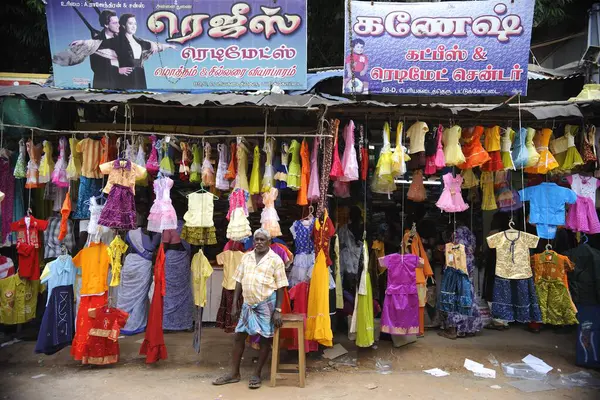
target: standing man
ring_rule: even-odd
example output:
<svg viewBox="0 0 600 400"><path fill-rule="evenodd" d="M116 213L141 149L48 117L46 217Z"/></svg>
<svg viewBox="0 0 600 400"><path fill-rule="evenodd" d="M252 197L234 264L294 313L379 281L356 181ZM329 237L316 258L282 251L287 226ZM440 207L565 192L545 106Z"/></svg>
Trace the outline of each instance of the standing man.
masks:
<svg viewBox="0 0 600 400"><path fill-rule="evenodd" d="M117 89L118 63L95 53L90 56L90 64L94 74L92 88L99 89ZM114 11L108 10L103 10L99 15L99 22L103 29L100 33L96 35L93 39L102 41L117 37L119 30L119 19ZM104 49L101 44L99 50Z"/></svg>
<svg viewBox="0 0 600 400"><path fill-rule="evenodd" d="M215 380L213 385L223 385L240 381L240 365L248 335L260 335L260 352L254 373L250 377L248 386L252 389L260 388L261 384L261 375L262 369L269 355L274 329L281 327L281 306L284 294L284 288L288 286L284 263L281 259L270 247L271 237L268 231L262 228L255 231L254 238L255 249L243 256L233 277L237 283L235 289L231 314L234 319L238 317L239 312L237 308L238 300L242 294L244 301L242 306L241 315L235 331L232 368L230 373Z"/></svg>

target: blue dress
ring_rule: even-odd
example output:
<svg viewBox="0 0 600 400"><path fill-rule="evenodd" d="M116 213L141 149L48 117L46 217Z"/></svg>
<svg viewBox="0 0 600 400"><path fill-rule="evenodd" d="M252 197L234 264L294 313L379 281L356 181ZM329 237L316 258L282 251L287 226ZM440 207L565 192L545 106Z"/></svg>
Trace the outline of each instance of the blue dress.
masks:
<svg viewBox="0 0 600 400"><path fill-rule="evenodd" d="M527 163L529 158L529 154L525 144L526 140L527 132L527 128L521 128L520 131L516 132L516 136L514 141L514 145L512 153L513 162L515 169L521 169L525 167Z"/></svg>
<svg viewBox="0 0 600 400"><path fill-rule="evenodd" d="M311 271L314 265L315 261L314 246L312 238L312 234L315 220L314 218L306 227L301 220L295 221L290 229L294 237L295 246L295 250L293 265L289 280L290 288L301 282L308 281L311 275L310 271Z"/></svg>
<svg viewBox="0 0 600 400"><path fill-rule="evenodd" d="M53 354L68 346L72 343L74 335L74 322L75 318L74 307L74 298L73 285L67 285L63 286L58 286L53 289L47 306L43 316L34 353L43 353L47 355Z"/></svg>

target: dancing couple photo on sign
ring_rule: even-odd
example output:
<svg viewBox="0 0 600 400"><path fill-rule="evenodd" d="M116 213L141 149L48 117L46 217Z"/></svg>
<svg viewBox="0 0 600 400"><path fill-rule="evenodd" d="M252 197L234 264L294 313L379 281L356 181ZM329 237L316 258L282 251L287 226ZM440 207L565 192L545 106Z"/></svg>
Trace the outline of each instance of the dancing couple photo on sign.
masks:
<svg viewBox="0 0 600 400"><path fill-rule="evenodd" d="M136 36L137 28L137 20L134 14L126 13L119 16L112 10L96 10L101 30L95 29L76 8L73 8L90 31L92 38L76 40L72 42L67 50L58 53L53 56L53 63L62 66L71 66L81 64L88 56L94 76L91 87L95 89L147 89L146 77L143 63L153 55L168 49L176 49L174 45L149 41Z"/></svg>

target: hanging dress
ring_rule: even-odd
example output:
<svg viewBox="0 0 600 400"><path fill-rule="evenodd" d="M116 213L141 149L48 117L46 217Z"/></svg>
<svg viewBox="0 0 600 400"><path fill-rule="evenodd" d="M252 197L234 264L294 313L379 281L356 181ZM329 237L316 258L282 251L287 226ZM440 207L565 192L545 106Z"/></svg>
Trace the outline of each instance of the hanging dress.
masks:
<svg viewBox="0 0 600 400"><path fill-rule="evenodd" d="M373 192L378 193L386 194L390 195L396 188L396 186L392 170L392 155L390 141L390 125L386 122L383 128L383 145L381 149L379 158L371 182L371 188Z"/></svg>
<svg viewBox="0 0 600 400"><path fill-rule="evenodd" d="M201 176L202 166L200 148L195 142L192 146L192 162L190 166L190 174L189 181L192 183L200 183L202 180L202 174Z"/></svg>
<svg viewBox="0 0 600 400"><path fill-rule="evenodd" d="M52 174L52 181L56 186L65 188L69 186L69 182L67 178L67 174L66 169L67 165L66 154L66 146L67 142L66 138L62 137L59 140L59 155Z"/></svg>
<svg viewBox="0 0 600 400"><path fill-rule="evenodd" d="M501 157L503 166L505 170L512 169L510 170L515 170L511 151L512 143L514 138L515 132L509 126L501 137Z"/></svg>
<svg viewBox="0 0 600 400"><path fill-rule="evenodd" d="M308 192L307 196L309 202L317 202L320 197L320 183L319 172L318 159L320 138L315 137L313 143L313 150L311 156L311 161L310 180L308 188Z"/></svg>
<svg viewBox="0 0 600 400"><path fill-rule="evenodd" d="M249 151L244 142L241 142L237 144L236 154L237 162L237 168L238 170L234 188L240 188L247 192L246 204L247 212L254 212L253 206L249 194L249 186L247 174L248 161L248 157Z"/></svg>
<svg viewBox="0 0 600 400"><path fill-rule="evenodd" d="M134 159L136 164L140 166L146 166L146 155L144 147L145 143L144 142L144 138L140 136L137 141L137 145L138 149ZM149 179L147 172L143 177L139 177L135 184L144 187L148 187L148 183ZM189 176L189 171L188 174Z"/></svg>
<svg viewBox="0 0 600 400"><path fill-rule="evenodd" d="M439 199L436 203L437 207L446 212L462 212L470 207L464 202L461 192L462 177L459 175L453 178L452 173L446 173L443 177L444 189Z"/></svg>
<svg viewBox="0 0 600 400"><path fill-rule="evenodd" d="M396 145L395 150L392 155L392 174L395 178L399 178L403 176L407 171L407 167L406 162L410 160L410 156L407 154L405 146L403 144L403 123L399 122L397 126L396 135ZM368 160L368 154L367 157Z"/></svg>
<svg viewBox="0 0 600 400"><path fill-rule="evenodd" d="M536 134L534 140L539 157L538 162L534 165L525 169L525 172L535 174L545 174L554 169L560 166L550 151L548 146L552 135L552 129L544 128Z"/></svg>
<svg viewBox="0 0 600 400"><path fill-rule="evenodd" d="M334 133L334 138L333 159L330 174L330 180L335 181L339 179L344 176L344 172L343 167L339 155L339 143L338 130L336 129ZM339 125L339 120L338 123Z"/></svg>
<svg viewBox="0 0 600 400"><path fill-rule="evenodd" d="M235 141L230 142L230 161L224 178L231 181L230 188L234 188L236 183L237 171L236 164L237 166L237 146Z"/></svg>
<svg viewBox="0 0 600 400"><path fill-rule="evenodd" d="M290 189L297 191L300 187L301 184L300 179L301 175L300 154L300 144L297 140L292 140L289 148L289 152L292 157L288 168L287 185Z"/></svg>
<svg viewBox="0 0 600 400"><path fill-rule="evenodd" d="M276 146L276 140L273 138L266 138L263 149L266 155L265 165L263 179L262 177L261 193L264 193L270 191L270 189L274 187L274 179L273 156L274 150Z"/></svg>
<svg viewBox="0 0 600 400"><path fill-rule="evenodd" d="M527 128L521 128L517 133L514 141L514 145L512 153L513 164L515 169L521 169L525 167L527 163L529 158L529 154L527 149L525 143L527 136Z"/></svg>
<svg viewBox="0 0 600 400"><path fill-rule="evenodd" d="M161 143L162 158L159 164L159 171L164 175L169 177L174 175L175 171L175 166L172 158L170 154L171 150L170 144L165 139L160 141Z"/></svg>
<svg viewBox="0 0 600 400"><path fill-rule="evenodd" d="M363 348L372 346L374 342L374 323L373 296L369 268L369 259L367 242L364 240L361 260L363 266L358 288L356 295L355 306L356 312L352 315L357 317L352 319L356 334L356 345Z"/></svg>
<svg viewBox="0 0 600 400"><path fill-rule="evenodd" d="M260 173L260 149L258 145L254 146L252 169L250 179L249 193L252 195L256 194L260 194L260 180L261 182Z"/></svg>
<svg viewBox="0 0 600 400"><path fill-rule="evenodd" d="M41 187L39 180L39 170L42 148L41 144L35 145L30 139L26 144L28 155L29 153L29 160L27 166L27 168L25 188L30 189Z"/></svg>
<svg viewBox="0 0 600 400"><path fill-rule="evenodd" d="M269 191L262 194L264 207L261 216L261 227L267 230L273 239L274 238L282 235L279 223L279 218L274 204L277 198L278 194L278 190L275 188L271 188Z"/></svg>
<svg viewBox="0 0 600 400"><path fill-rule="evenodd" d="M204 142L204 158L201 171L202 183L205 187L210 187L215 186L215 172L211 160L211 154L212 148L210 142Z"/></svg>
<svg viewBox="0 0 600 400"><path fill-rule="evenodd" d="M275 187L280 190L288 188L287 182L288 176L288 165L289 145L284 141L281 146L281 162L275 175L274 178L276 182Z"/></svg>
<svg viewBox="0 0 600 400"><path fill-rule="evenodd" d="M44 140L43 143L43 155L40 162L39 173L39 184L45 184L51 181L52 177L51 176L54 169L53 152L53 148L51 142Z"/></svg>
<svg viewBox="0 0 600 400"><path fill-rule="evenodd" d="M228 153L227 145L220 143L216 145L219 157L217 170L216 177L216 188L222 191L227 191L230 187L230 183L225 177L227 172L228 164Z"/></svg>
<svg viewBox="0 0 600 400"><path fill-rule="evenodd" d="M26 147L24 139L19 139L19 151L17 160L15 165L14 172L14 177L17 179L23 179L27 177L26 153Z"/></svg>
<svg viewBox="0 0 600 400"><path fill-rule="evenodd" d="M461 171L461 176L463 180L461 187L463 189L471 189L479 186L479 179L474 173L472 169L465 169Z"/></svg>
<svg viewBox="0 0 600 400"><path fill-rule="evenodd" d="M410 159L407 163L407 168L410 170L424 169L426 165L425 146L425 136L429 129L426 123L421 121L416 121L407 131L406 137L410 139L409 149Z"/></svg>
<svg viewBox="0 0 600 400"><path fill-rule="evenodd" d="M483 171L481 175L481 186L483 195L483 199L481 209L487 211L496 210L497 206L494 191L494 174L489 171Z"/></svg>
<svg viewBox="0 0 600 400"><path fill-rule="evenodd" d="M155 180L153 184L154 188L155 198L154 202L149 212L147 230L149 231L162 233L164 230L173 229L177 229L177 216L170 197L170 191L174 184L173 179L166 177Z"/></svg>
<svg viewBox="0 0 600 400"><path fill-rule="evenodd" d="M293 287L302 282L307 282L310 278L309 272L313 268L315 261L314 244L311 237L316 219L311 219L297 220L292 223L290 230L294 239L295 250L293 264L289 279L290 287Z"/></svg>
<svg viewBox="0 0 600 400"><path fill-rule="evenodd" d="M78 180L81 174L81 169L82 165L81 154L77 152L77 148L78 140L74 137L69 139L69 146L70 152L69 159L67 167L67 178L71 181Z"/></svg>
<svg viewBox="0 0 600 400"><path fill-rule="evenodd" d="M179 145L181 152L181 159L179 165L179 179L184 182L189 181L190 170L191 158L191 154L190 149L188 143L184 142L180 142Z"/></svg>
<svg viewBox="0 0 600 400"><path fill-rule="evenodd" d="M424 202L426 199L426 193L425 188L423 182L423 170L417 170L413 172L412 181L410 185L409 189L407 193L407 198L414 202Z"/></svg>
<svg viewBox="0 0 600 400"><path fill-rule="evenodd" d="M571 186L572 190L577 194L577 198L576 203L569 208L566 221L566 227L575 232L580 232L588 234L595 234L600 233L600 223L596 209L596 192L598 187L600 187L600 180L593 177L588 177L577 174L567 177L567 180Z"/></svg>
<svg viewBox="0 0 600 400"><path fill-rule="evenodd" d="M353 121L351 120L344 129L343 133L345 146L342 160L343 176L338 178L341 182L349 182L359 180L359 169L356 150L355 147L355 139L354 135L355 125Z"/></svg>
<svg viewBox="0 0 600 400"><path fill-rule="evenodd" d="M527 128L526 146L528 154L528 160L525 167L531 167L536 166L540 158L540 156L536 150L536 147L533 140L536 133L535 129L531 128Z"/></svg>
<svg viewBox="0 0 600 400"><path fill-rule="evenodd" d="M493 172L498 171L504 169L500 152L501 150L501 143L500 126L493 126L485 129L484 147L490 156L490 160L481 166L481 171L489 171Z"/></svg>
<svg viewBox="0 0 600 400"><path fill-rule="evenodd" d="M445 129L443 133L443 149L446 166L455 166L463 163L466 161L463 153L460 146L459 141L462 132L460 126L456 125L452 127Z"/></svg>
<svg viewBox="0 0 600 400"><path fill-rule="evenodd" d="M481 137L484 131L484 127L480 126L475 126L475 127L466 129L462 131L462 138L463 142L462 149L466 161L458 165L458 168L463 169L470 169L481 166L490 160L490 156L481 143Z"/></svg>
<svg viewBox="0 0 600 400"><path fill-rule="evenodd" d="M436 137L437 135L437 147L435 159L435 165L438 171L446 166L445 156L443 146L443 131L444 131L443 127L440 123L438 126Z"/></svg>
<svg viewBox="0 0 600 400"><path fill-rule="evenodd" d="M580 126L575 126L567 125L565 128L565 135L567 138L567 150L564 162L560 168L563 171L569 171L575 167L579 166L584 164L583 160L580 154L575 145L575 137L577 134Z"/></svg>
<svg viewBox="0 0 600 400"><path fill-rule="evenodd" d="M156 135L150 135L151 150L150 155L146 163L146 168L149 174L155 176L158 172L160 168L158 161L158 147L161 144L157 140Z"/></svg>
<svg viewBox="0 0 600 400"><path fill-rule="evenodd" d="M236 188L229 196L229 211L227 215L229 222L227 228L226 237L231 240L236 241L241 241L251 236L252 233L248 219L247 199L249 198L249 193L241 188Z"/></svg>
<svg viewBox="0 0 600 400"><path fill-rule="evenodd" d="M325 252L329 252L329 241L333 233L331 224L328 220L327 212L325 212L322 225L320 220L316 220L314 228L315 242L319 245L314 267L310 283L307 316L307 321L305 335L306 339L316 341L322 345L329 347L333 346L333 336L331 325L329 299L329 281L330 275ZM325 231L328 226L328 232Z"/></svg>
<svg viewBox="0 0 600 400"><path fill-rule="evenodd" d="M302 163L301 172L300 188L297 196L297 204L301 206L308 205L308 188L310 180L310 158L308 142L304 139L302 142L300 151L301 157L301 165Z"/></svg>

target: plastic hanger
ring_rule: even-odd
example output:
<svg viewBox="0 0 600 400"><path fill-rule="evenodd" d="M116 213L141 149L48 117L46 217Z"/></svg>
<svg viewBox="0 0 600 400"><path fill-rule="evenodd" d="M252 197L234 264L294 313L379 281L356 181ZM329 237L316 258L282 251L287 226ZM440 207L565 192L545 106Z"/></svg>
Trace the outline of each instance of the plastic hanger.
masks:
<svg viewBox="0 0 600 400"><path fill-rule="evenodd" d="M509 229L506 231L514 232L516 231L515 226L515 224L512 218L509 221L508 226L509 224Z"/></svg>
<svg viewBox="0 0 600 400"><path fill-rule="evenodd" d="M315 219L314 218L314 213L313 215L314 209L315 208L311 205L309 205L309 213L306 217L302 218L302 221L307 220Z"/></svg>
<svg viewBox="0 0 600 400"><path fill-rule="evenodd" d="M200 189L187 195L186 194L186 198L189 198L190 194L197 193L208 193L212 195L215 200L219 200L219 196L217 196L210 192L206 190L203 184L204 183L199 184L201 185Z"/></svg>
<svg viewBox="0 0 600 400"><path fill-rule="evenodd" d="M587 235L588 234L583 233L581 236L581 238L583 242L583 244L587 244L589 239Z"/></svg>

